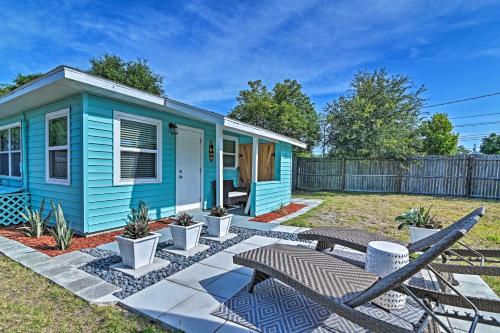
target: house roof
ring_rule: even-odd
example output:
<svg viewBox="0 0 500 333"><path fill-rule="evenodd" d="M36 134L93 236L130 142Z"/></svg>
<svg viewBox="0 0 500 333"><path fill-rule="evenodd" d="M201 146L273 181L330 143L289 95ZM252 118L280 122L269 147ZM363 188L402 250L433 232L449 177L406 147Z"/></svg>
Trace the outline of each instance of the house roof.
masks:
<svg viewBox="0 0 500 333"><path fill-rule="evenodd" d="M19 87L0 98L0 117L4 118L18 113L22 110L28 110L83 92L87 92L136 104L147 107L188 117L202 121L221 125L227 130L239 132L245 134L289 143L299 147L306 148L306 144L292 138L239 121L229 118L217 113L164 97L157 96L113 81L98 77L68 66L59 66L48 72L39 78Z"/></svg>

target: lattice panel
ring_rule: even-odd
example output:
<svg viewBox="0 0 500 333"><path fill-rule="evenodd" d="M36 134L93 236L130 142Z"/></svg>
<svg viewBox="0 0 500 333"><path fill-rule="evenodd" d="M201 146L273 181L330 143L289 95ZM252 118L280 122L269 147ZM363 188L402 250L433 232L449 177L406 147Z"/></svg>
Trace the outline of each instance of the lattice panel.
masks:
<svg viewBox="0 0 500 333"><path fill-rule="evenodd" d="M8 194L0 195L0 226L5 225L18 224L23 222L23 220L20 213L25 211L26 208L29 207L29 193L25 192L19 192L17 193L12 193Z"/></svg>

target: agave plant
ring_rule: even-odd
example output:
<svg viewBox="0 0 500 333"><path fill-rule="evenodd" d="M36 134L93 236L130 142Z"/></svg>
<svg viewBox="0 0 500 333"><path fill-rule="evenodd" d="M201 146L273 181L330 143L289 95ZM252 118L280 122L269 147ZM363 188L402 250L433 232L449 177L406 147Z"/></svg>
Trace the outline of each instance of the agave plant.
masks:
<svg viewBox="0 0 500 333"><path fill-rule="evenodd" d="M441 224L436 220L435 216L430 213L432 206L427 209L421 205L420 208L412 208L408 211L396 217L395 220L402 223L398 226L398 231L411 226L422 228L433 229L441 228Z"/></svg>
<svg viewBox="0 0 500 333"><path fill-rule="evenodd" d="M51 202L52 210L54 213L55 218L55 222L56 222L54 227L48 229L54 239L56 243L56 247L61 250L66 250L71 244L74 233L71 228L68 224L64 216L61 204L59 202L56 207L53 202Z"/></svg>
<svg viewBox="0 0 500 333"><path fill-rule="evenodd" d="M227 210L225 207L221 206L216 206L211 209L209 215L212 216L218 217L222 217L226 215L227 215Z"/></svg>
<svg viewBox="0 0 500 333"><path fill-rule="evenodd" d="M149 224L149 215L148 208L147 204L142 201L140 201L137 209L132 208L131 212L128 217L127 225L125 227L123 236L127 238L133 239L137 239L145 237L150 233Z"/></svg>
<svg viewBox="0 0 500 333"><path fill-rule="evenodd" d="M191 225L192 223L193 225L193 216L185 212L180 214L174 219L176 224L180 226L186 227Z"/></svg>
<svg viewBox="0 0 500 333"><path fill-rule="evenodd" d="M27 236L35 238L40 238L43 234L46 228L48 222L52 216L52 210L48 212L44 219L43 215L45 203L45 199L42 199L39 211L31 208L26 208L26 212L20 214L24 220L22 227L16 228Z"/></svg>

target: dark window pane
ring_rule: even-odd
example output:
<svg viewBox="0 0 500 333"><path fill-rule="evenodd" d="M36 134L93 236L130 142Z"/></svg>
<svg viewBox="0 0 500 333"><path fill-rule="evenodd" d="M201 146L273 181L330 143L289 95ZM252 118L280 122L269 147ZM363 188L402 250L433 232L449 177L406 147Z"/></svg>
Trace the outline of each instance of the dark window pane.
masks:
<svg viewBox="0 0 500 333"><path fill-rule="evenodd" d="M9 157L8 153L4 153L0 154L0 175L9 176Z"/></svg>
<svg viewBox="0 0 500 333"><path fill-rule="evenodd" d="M21 153L12 153L11 156L11 176L16 177L20 177L21 175Z"/></svg>
<svg viewBox="0 0 500 333"><path fill-rule="evenodd" d="M68 179L67 150L54 150L49 152L49 177L55 179Z"/></svg>
<svg viewBox="0 0 500 333"><path fill-rule="evenodd" d="M224 155L223 158L223 166L226 167L235 167L235 155Z"/></svg>
<svg viewBox="0 0 500 333"><path fill-rule="evenodd" d="M155 125L132 121L123 119L121 120L120 135L120 146L125 147L138 148L155 150L157 145L157 126Z"/></svg>
<svg viewBox="0 0 500 333"><path fill-rule="evenodd" d="M20 127L13 127L15 128L11 128L11 150L20 150Z"/></svg>
<svg viewBox="0 0 500 333"><path fill-rule="evenodd" d="M63 146L67 144L67 117L65 116L49 120L49 147L59 146Z"/></svg>
<svg viewBox="0 0 500 333"><path fill-rule="evenodd" d="M229 140L223 140L223 151L226 153L236 153L236 146L235 141Z"/></svg>
<svg viewBox="0 0 500 333"><path fill-rule="evenodd" d="M0 131L0 151L8 151L8 139L9 133L8 135L8 130L2 130L4 131Z"/></svg>
<svg viewBox="0 0 500 333"><path fill-rule="evenodd" d="M156 178L156 154L152 153L148 153L128 152L122 151L121 154L120 166L121 170L121 179L147 178Z"/></svg>

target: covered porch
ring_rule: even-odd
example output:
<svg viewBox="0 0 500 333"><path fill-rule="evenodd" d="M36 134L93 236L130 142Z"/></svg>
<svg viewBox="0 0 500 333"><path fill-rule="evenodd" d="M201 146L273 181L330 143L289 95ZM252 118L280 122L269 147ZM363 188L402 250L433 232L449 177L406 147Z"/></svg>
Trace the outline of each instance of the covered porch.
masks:
<svg viewBox="0 0 500 333"><path fill-rule="evenodd" d="M225 118L225 125L216 125L216 135L214 149L216 173L214 191L215 199L212 205L221 206L230 206L238 200L232 200L234 195L244 197L243 193L247 193L247 199L239 212L244 215L257 216L277 209L290 203L291 197L292 145L305 147L305 145L294 140L256 127L238 126L240 122ZM234 192L228 194L229 189Z"/></svg>

